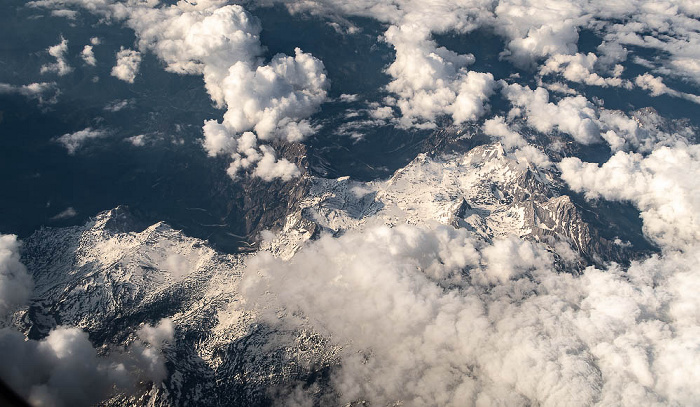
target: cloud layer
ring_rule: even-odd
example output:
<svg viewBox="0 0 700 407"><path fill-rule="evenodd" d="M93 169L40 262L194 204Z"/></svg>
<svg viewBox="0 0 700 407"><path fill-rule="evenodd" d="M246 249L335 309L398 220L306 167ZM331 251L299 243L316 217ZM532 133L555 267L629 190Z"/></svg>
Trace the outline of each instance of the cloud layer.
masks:
<svg viewBox="0 0 700 407"><path fill-rule="evenodd" d="M343 348L331 384L341 404L365 400L373 404L444 405L689 405L700 399L695 383L700 377L699 362L700 302L695 293L700 284L700 237L696 220L700 207L698 146L680 143L672 147L659 147L647 155L620 151L602 166L567 157L560 164L563 179L576 191L585 192L587 197L630 201L641 210L645 233L662 248L662 253L624 267L614 264L603 270L589 266L580 276L556 272L555 257L542 246L513 238L484 242L471 236L468 231L445 226L379 226L349 232L338 238L326 236L305 246L287 262L263 252L249 263L243 290L249 305L270 323L316 330ZM488 129L514 147L522 143L501 119L489 122ZM297 388L294 401L312 402L314 395Z"/></svg>
<svg viewBox="0 0 700 407"><path fill-rule="evenodd" d="M379 406L401 402L408 405L607 405L692 404L700 395L694 384L699 377L697 352L687 351L698 347L697 330L700 305L692 290L699 283L697 250L688 254L673 252L631 265L626 271L615 265L607 270L589 268L580 276L554 272L552 255L537 245L514 238L483 244L469 237L468 232L447 227L428 228L409 226L371 228L363 232L350 232L339 238L324 237L301 250L288 262L263 253L250 263L243 291L268 323L316 329L342 347L340 364L331 381L341 403L366 400Z"/></svg>

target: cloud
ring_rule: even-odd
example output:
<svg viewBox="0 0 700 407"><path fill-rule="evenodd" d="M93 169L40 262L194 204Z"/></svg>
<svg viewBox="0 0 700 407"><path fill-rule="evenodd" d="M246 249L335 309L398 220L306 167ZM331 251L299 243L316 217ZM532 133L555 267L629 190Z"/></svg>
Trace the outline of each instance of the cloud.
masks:
<svg viewBox="0 0 700 407"><path fill-rule="evenodd" d="M623 16L628 19L625 24L615 23L606 27L605 40L609 43L647 48L664 53L653 62L649 61L650 67L661 73L692 80L696 83L700 83L700 66L697 62L700 52L697 47L700 42L700 33L697 29L697 10L693 10L692 1L681 1L674 5L668 2L645 1L635 5L622 6L617 13L613 13L614 17Z"/></svg>
<svg viewBox="0 0 700 407"><path fill-rule="evenodd" d="M593 53L584 54L578 53L573 55L557 54L552 56L540 67L539 74L542 76L553 74L559 74L569 81L582 83L593 86L610 87L621 87L629 89L633 86L628 80L624 80L620 78L623 71L623 66L618 64L613 68L613 77L603 77L596 73L598 61L598 56Z"/></svg>
<svg viewBox="0 0 700 407"><path fill-rule="evenodd" d="M325 16L342 25L344 16L358 15L386 22L389 26L382 38L395 48L396 58L386 70L392 79L386 90L390 95L380 107L383 118L404 127L433 127L437 117L448 116L458 124L478 119L487 112L489 99L496 85L491 74L470 71L466 68L474 61L473 55L462 55L437 45L432 38L433 33L455 32L467 33L480 27L492 27L507 40L503 56L521 66L530 66L544 59L539 75L592 85L630 87L633 83L621 77L622 63L630 52L625 45L659 46L656 42L638 35L661 27L654 16L662 15L678 25L662 27L673 52L662 68L669 69L679 63L687 71L692 68L680 46L693 44L697 39L686 16L695 10L687 5L664 9L645 1L636 6L621 4L606 8L563 0L554 8L538 1L489 3L431 1L424 4L408 2L354 2L350 4L333 0L307 2L284 2L292 12L306 11ZM325 101L328 83L322 62L297 49L294 56L276 56L267 66L261 61L260 24L242 7L217 1L202 1L195 5L184 2L162 7L147 3L125 5L108 1L95 4L72 0L67 4L80 5L108 18L122 20L136 32L140 51L153 51L172 72L203 75L207 90L216 104L227 109L222 121L228 138L235 142L245 131L254 131L259 142L280 139L297 142L314 131L315 127L304 121ZM529 111L528 123L539 131L558 130L585 144L606 140L615 149L627 148L629 136L607 128L595 108L582 96L571 96L552 103L544 90L537 89L531 93L508 85L505 92L521 107ZM592 29L606 38L594 53L579 53L577 47L580 28ZM610 21L629 18L635 22L622 26ZM32 2L34 6L59 4L51 1ZM542 87L554 89L557 83L542 83ZM205 130L203 134L223 135ZM218 143L205 141L204 147Z"/></svg>
<svg viewBox="0 0 700 407"><path fill-rule="evenodd" d="M227 172L233 178L237 178L239 171L249 169L253 163L260 162L251 174L268 181L278 178L289 180L300 173L294 164L285 159L277 160L271 147L264 145L257 146L259 140L269 140L281 138L289 142L298 142L314 132L315 128L304 118L312 114L325 99L328 83L321 62L297 48L295 57L278 54L267 65L261 66L252 71L243 63L237 63L229 69L229 76L223 80L224 98L230 107L234 100L244 108L229 108L225 114L222 123L215 121L206 121L203 130L205 138L203 144L209 155L229 154L233 160ZM251 127L255 132L240 132Z"/></svg>
<svg viewBox="0 0 700 407"><path fill-rule="evenodd" d="M119 79L129 83L134 83L135 78L138 73L141 60L141 54L137 51L126 49L122 47L116 55L117 59L117 64L111 69L111 75Z"/></svg>
<svg viewBox="0 0 700 407"><path fill-rule="evenodd" d="M651 96L658 96L664 94L669 94L673 96L677 96L679 92L672 90L666 86L663 82L662 78L654 76L646 72L645 74L637 76L635 79L635 84L641 88L650 92Z"/></svg>
<svg viewBox="0 0 700 407"><path fill-rule="evenodd" d="M590 267L578 276L554 271L553 256L540 246L513 237L487 245L469 236L468 232L445 226L431 227L401 225L348 232L337 238L326 236L305 246L287 262L262 252L249 262L242 288L246 301L267 323L317 331L339 346L338 363L330 378L338 404L366 401L375 405L447 406L452 405L608 405L689 404L700 397L697 387L699 354L687 350L696 348L699 302L692 289L700 282L697 252L669 252L632 265L626 270L614 265L606 271ZM302 399L302 388L294 395Z"/></svg>
<svg viewBox="0 0 700 407"><path fill-rule="evenodd" d="M423 27L415 25L391 26L384 35L385 40L393 45L396 52L396 59L387 69L387 73L394 79L387 86L387 90L397 96L395 103L402 113L399 123L403 126L434 127L434 121L438 116L450 115L455 123L459 124L477 119L486 112L488 99L493 93L495 83L491 74L468 71L465 67L475 61L473 55L461 55L442 47L438 47L436 43L430 39L430 32Z"/></svg>
<svg viewBox="0 0 700 407"><path fill-rule="evenodd" d="M17 86L4 83L0 83L0 95L5 94L18 94L29 99L34 99L38 100L40 105L46 103L51 104L56 103L60 92L55 82L43 82L39 83L33 83L26 85Z"/></svg>
<svg viewBox="0 0 700 407"><path fill-rule="evenodd" d="M217 2L202 2L196 8L181 2L178 6L159 8L133 8L126 23L138 33L140 49L154 51L167 65L168 70L179 73L202 74L209 94L216 104L227 109L221 122L206 121L203 128L204 140L203 145L209 155L228 154L233 160L228 172L235 179L241 170L251 168L253 175L271 181L275 174L286 180L300 172L287 160L277 160L269 147L257 145L258 141L280 139L290 142L300 141L316 130L306 119L326 100L329 83L322 62L297 48L294 56L275 55L267 65L262 63L263 48L259 38L261 29L258 21L238 5L223 6ZM238 151L237 143L245 144L252 139L257 144ZM263 158L259 170L254 170L251 164ZM255 131L253 139L248 133Z"/></svg>
<svg viewBox="0 0 700 407"><path fill-rule="evenodd" d="M298 1L294 0L268 0L260 4L284 3L293 13L306 12L327 17L335 27L348 27L348 34L359 31L345 17L358 16L376 19L396 29L412 27L426 39L426 33L443 33L447 32L468 33L479 28L493 30L505 39L505 48L501 55L521 67L535 67L541 61L550 58L592 58L578 53L579 30L590 30L603 37L604 41L597 50L600 60L597 68L581 77L593 82L601 80L616 82L614 78L604 78L601 73L610 70L616 64L625 60L630 52L626 46L643 47L664 52L653 63L655 69L700 83L699 45L700 33L697 29L697 6L690 0L672 2L649 0L603 4L599 1L579 2L572 0L558 0L555 6L540 0L503 0L495 2L489 0L459 1L434 0L422 2L406 0L355 1L351 3L335 0ZM82 5L94 12L113 18L124 19L131 13L133 5L117 7L110 0L91 4L83 0L57 1L41 0L30 2L31 6L52 6L64 9L66 5ZM205 9L221 7L224 2L208 0L195 5L186 5L191 9Z"/></svg>
<svg viewBox="0 0 700 407"><path fill-rule="evenodd" d="M679 126L662 117L652 109L643 109L628 115L620 111L599 109L599 124L602 138L609 144L612 151L626 150L647 153L661 146L670 146L679 143L686 143L692 138L695 131L692 127Z"/></svg>
<svg viewBox="0 0 700 407"><path fill-rule="evenodd" d="M663 83L663 79L661 77L657 77L646 72L645 74L637 76L634 81L637 86L645 90L649 91L650 95L655 97L665 94L674 97L681 97L696 103L700 104L700 96L692 94L677 91L670 88Z"/></svg>
<svg viewBox="0 0 700 407"><path fill-rule="evenodd" d="M0 234L0 323L15 310L26 303L30 296L33 289L33 283L31 277L28 275L26 267L20 262L20 243L15 235L4 235Z"/></svg>
<svg viewBox="0 0 700 407"><path fill-rule="evenodd" d="M340 24L345 16L362 16L382 21L390 26L384 37L396 49L396 59L391 68L394 90L404 103L402 125L421 125L421 118L431 123L431 117L449 102L451 95L442 85L445 80L445 71L437 65L449 65L449 61L426 42L432 33L468 33L479 28L496 31L506 42L501 56L521 68L538 69L547 80L563 77L567 80L596 86L632 88L632 81L622 78L623 62L640 47L658 51L654 61L648 61L648 68L660 73L700 82L700 32L697 28L697 7L692 1L664 2L649 0L603 4L598 1L580 2L569 0L556 1L556 6L541 0L463 1L454 2L435 0L420 3L406 0L394 1L355 1L350 4L336 0L295 1L281 1L293 12L308 12L325 17ZM578 51L579 34L581 30L591 31L604 39L595 52L583 53ZM414 81L417 75L433 79L428 89L415 85L427 82ZM409 41L392 38L396 31L406 31ZM697 95L683 94L686 99L697 102ZM404 65L414 65L425 69L403 69ZM421 64L406 63L423 58ZM542 87L553 87L553 83L542 83Z"/></svg>
<svg viewBox="0 0 700 407"><path fill-rule="evenodd" d="M93 49L93 45L85 45L82 51L81 52L81 57L85 63L91 66L96 66L96 59L94 55Z"/></svg>
<svg viewBox="0 0 700 407"><path fill-rule="evenodd" d="M158 383L165 379L167 372L162 351L175 338L172 320L165 318L154 326L144 325L135 333L138 338L123 350L111 349L107 355L101 356L89 341L88 334L75 327L59 326L51 330L47 336L40 340L27 339L23 334L10 327L0 328L0 357L4 361L0 366L0 378L33 406L55 406L92 405L117 392L130 393L145 381ZM15 235L0 235L0 323L18 308L26 304L33 290L33 281L20 259L20 244Z"/></svg>
<svg viewBox="0 0 700 407"><path fill-rule="evenodd" d="M510 84L503 87L502 94L515 106L510 115L517 115L523 110L528 124L540 132L548 133L556 129L571 136L578 142L582 144L591 144L601 141L600 128L597 122L597 114L594 106L583 96L564 97L556 103L550 102L549 93L544 89L539 87L534 90L518 84Z"/></svg>
<svg viewBox="0 0 700 407"><path fill-rule="evenodd" d="M61 326L55 328L42 340L28 340L20 333L8 328L0 329L0 353L3 357L3 363L0 367L0 377L31 404L37 406L55 406L92 405L118 392L130 393L145 381L160 383L167 373L161 350L165 343L172 342L174 331L170 320L164 319L156 327L144 326L136 333L139 339L122 351L115 349L105 356L100 356L89 340L86 333L77 328Z"/></svg>
<svg viewBox="0 0 700 407"><path fill-rule="evenodd" d="M77 216L77 212L73 207L69 207L63 211L52 217L51 216L51 220L62 220L71 218Z"/></svg>
<svg viewBox="0 0 700 407"><path fill-rule="evenodd" d="M509 15L514 8L516 13L523 13L522 7L526 4L510 5L499 4L496 10L500 17L507 15L506 21L513 25L497 26L497 29L505 29L511 36L515 35L508 44L508 48L502 55L513 62L517 67L531 67L536 59L554 54L569 54L577 51L578 33L576 25L571 19L559 20L558 11L569 12L565 9L550 12L539 9L531 9L526 12L528 17L532 18L534 13L544 11L543 16L549 15L556 19L554 23L532 26L533 22L538 20L542 17L534 18L532 22ZM523 26L517 27L518 22L524 22ZM521 34L526 28L527 34Z"/></svg>
<svg viewBox="0 0 700 407"><path fill-rule="evenodd" d="M631 150L642 152L650 152L658 145L670 145L679 141L684 142L693 136L684 131L678 132L670 132L665 129L671 126L653 110L649 109L633 112L631 116L620 111L605 109L592 103L582 95L562 97L556 103L550 100L550 93L540 86L534 89L517 84L507 84L502 81L504 97L511 102L513 107L508 114L508 120L513 120L520 117L524 118L527 125L542 133L557 131L570 135L576 142L587 145L604 141L608 143L612 151Z"/></svg>
<svg viewBox="0 0 700 407"><path fill-rule="evenodd" d="M574 191L585 193L588 198L594 199L600 197L610 200L621 200L633 202L640 210L646 234L659 244L676 249L680 249L700 240L700 197L697 193L700 188L700 146L679 144L673 147L659 147L646 156L636 153L619 152L602 165L582 162L579 158L571 157L563 159L559 165L562 172L562 177Z"/></svg>
<svg viewBox="0 0 700 407"><path fill-rule="evenodd" d="M485 121L482 127L485 134L499 139L506 149L514 151L515 156L535 165L541 167L549 167L551 163L547 155L535 147L528 144L521 134L511 129L502 116L496 116Z"/></svg>
<svg viewBox="0 0 700 407"><path fill-rule="evenodd" d="M525 139L517 132L510 129L502 116L497 116L484 122L483 129L486 134L492 136L499 138L506 148L520 147L526 144Z"/></svg>
<svg viewBox="0 0 700 407"><path fill-rule="evenodd" d="M48 53L56 59L56 62L42 66L40 70L41 74L48 73L55 73L61 76L67 75L68 73L72 72L73 68L68 63L66 59L66 54L68 51L68 42L65 38L61 37L61 42L54 46L48 48Z"/></svg>
<svg viewBox="0 0 700 407"><path fill-rule="evenodd" d="M229 5L217 0L204 0L196 3L182 2L160 7L156 2L128 3L105 1L97 3L79 0L59 3L82 6L94 13L110 19L121 20L136 32L139 50L153 52L164 62L168 71L184 74L202 75L208 92L217 106L226 109L221 122L226 129L227 137L235 142L245 131L254 131L259 140L280 139L291 142L300 141L317 129L306 121L326 101L329 82L322 62L297 48L294 56L277 55L266 65L263 60L264 48L260 42L260 23L240 5ZM115 68L114 74L125 80L133 80L132 69L119 69ZM50 0L32 2L30 6L52 7L60 4ZM204 128L205 146L216 144L205 140L210 131Z"/></svg>
<svg viewBox="0 0 700 407"><path fill-rule="evenodd" d="M268 65L258 67L254 70L239 62L229 68L229 75L224 80L222 86L225 100L229 108L225 114L223 124L231 131L237 133L253 128L260 140L267 140L278 137L291 141L299 141L309 134L300 128L301 121L315 112L317 108L326 98L326 89L328 85L322 62L297 48L294 57L283 55L276 55ZM243 107L231 107L239 105Z"/></svg>
<svg viewBox="0 0 700 407"><path fill-rule="evenodd" d="M355 102L359 99L359 95L355 94L341 94L339 98L339 101L345 103L350 103Z"/></svg>
<svg viewBox="0 0 700 407"><path fill-rule="evenodd" d="M287 181L300 175L299 169L292 163L286 159L278 159L275 154L274 149L266 145L258 145L257 137L251 132L245 132L236 140L227 131L223 125L215 121L209 121L204 125L205 137L204 146L212 157L220 153L225 153L231 155L232 161L227 170L228 175L233 179L237 178L242 171L251 170L251 175L267 181L271 181L277 178Z"/></svg>
<svg viewBox="0 0 700 407"><path fill-rule="evenodd" d="M118 112L126 108L133 107L134 103L134 99L125 99L121 100L115 100L107 104L104 108L105 111L108 111L113 113Z"/></svg>
<svg viewBox="0 0 700 407"><path fill-rule="evenodd" d="M221 153L226 154L234 153L237 149L240 140L230 133L224 125L214 120L209 120L204 122L203 131L204 135L203 146L209 156L213 157ZM257 139L254 134L247 135L244 133L243 137L251 137Z"/></svg>
<svg viewBox="0 0 700 407"><path fill-rule="evenodd" d="M52 10L51 15L51 16L58 17L66 18L70 20L75 20L78 14L78 12L73 10L64 9L61 9L57 10Z"/></svg>
<svg viewBox="0 0 700 407"><path fill-rule="evenodd" d="M54 139L57 142L63 145L67 150L70 155L74 154L89 140L103 137L107 135L106 131L92 128L88 128L72 133L68 133Z"/></svg>
<svg viewBox="0 0 700 407"><path fill-rule="evenodd" d="M174 337L174 328L172 320L164 317L164 319L160 320L158 324L154 326L149 325L145 325L138 330L137 334L141 341L145 343L150 344L160 350L165 345L172 342Z"/></svg>
<svg viewBox="0 0 700 407"><path fill-rule="evenodd" d="M146 145L146 142L147 136L142 134L138 135L127 138L126 141L127 141L136 147L142 147Z"/></svg>
<svg viewBox="0 0 700 407"><path fill-rule="evenodd" d="M285 159L277 159L272 148L262 145L260 148L262 152L262 157L257 164L253 173L254 176L259 177L266 181L271 181L278 178L284 181L288 181L300 175L299 169L292 163Z"/></svg>

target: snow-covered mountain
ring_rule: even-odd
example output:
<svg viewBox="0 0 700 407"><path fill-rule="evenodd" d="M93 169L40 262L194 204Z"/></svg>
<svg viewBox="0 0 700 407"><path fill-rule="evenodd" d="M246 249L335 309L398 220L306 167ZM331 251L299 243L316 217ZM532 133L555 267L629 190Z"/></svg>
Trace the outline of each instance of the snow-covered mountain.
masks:
<svg viewBox="0 0 700 407"><path fill-rule="evenodd" d="M296 210L288 215L284 230L270 246L264 246L267 250L278 251L284 248L293 252L300 242L318 233L342 234L345 230L362 228L366 224L384 223L388 225L437 223L467 229L486 241L509 236L515 236L563 248L568 246L581 257L578 261L581 265L626 260L632 253L620 239L606 239L601 232L584 220L582 213L585 209L573 203L555 169L541 169L506 153L500 143L477 146L463 154L421 154L387 180L364 183L353 181L348 178L330 179L311 177L308 195L298 203Z"/></svg>
<svg viewBox="0 0 700 407"><path fill-rule="evenodd" d="M83 226L64 228L42 228L25 241L23 259L34 279L35 288L29 308L15 315L15 325L32 338L41 338L58 325L74 325L88 332L96 345L126 345L139 325L170 316L175 326L176 342L165 350L169 375L162 385L144 389L141 394L115 396L107 404L190 405L251 405L268 403L274 394L298 383L323 387L337 363L337 344L310 329L272 327L259 320L239 294L241 279L251 254L222 254L209 247L206 241L189 237L165 224L141 225L124 206L100 214ZM542 243L555 256L558 268L574 273L589 264L628 259L634 251L629 245L603 238L597 228L583 220L582 209L573 202L554 169L538 169L506 152L499 143L479 146L461 154L422 154L386 181L358 182L346 178L328 179L306 175L296 183L306 193L289 207L282 229L262 232L258 249L289 260L307 242L325 234L336 236L378 225L446 225L467 230L476 239L486 243L511 236Z"/></svg>

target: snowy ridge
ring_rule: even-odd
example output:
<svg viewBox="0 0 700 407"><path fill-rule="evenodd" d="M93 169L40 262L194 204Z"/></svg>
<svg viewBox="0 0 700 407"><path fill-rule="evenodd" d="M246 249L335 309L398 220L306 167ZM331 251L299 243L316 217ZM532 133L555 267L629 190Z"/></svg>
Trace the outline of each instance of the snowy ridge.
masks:
<svg viewBox="0 0 700 407"><path fill-rule="evenodd" d="M439 223L469 230L486 241L512 236L534 240L552 245L563 242L584 257L581 263L620 259L624 256L615 244L599 236L582 218L579 210L569 197L560 192L563 186L555 171L537 168L506 153L500 143L474 147L467 154L432 157L422 153L405 167L399 170L387 181L363 183L352 181L345 177L334 180L313 177L308 197L300 201L298 210L288 215L283 233L264 247L285 257L291 256L303 241L322 231L336 235L345 231L379 223L390 225Z"/></svg>
<svg viewBox="0 0 700 407"><path fill-rule="evenodd" d="M319 350L322 339L310 333L295 333L301 350L267 344L270 329L257 325L252 315L240 306L237 293L244 257L217 253L202 240L188 237L161 222L141 230L123 207L101 213L82 227L38 230L26 243L25 260L36 282L35 298L27 310L16 316L17 325L31 337L41 337L60 324L77 326L91 334L91 338L99 344L126 344L133 340L133 331L143 322L170 316L178 330L178 345L166 351L170 377L163 386L136 397L116 397L111 403L116 405L153 404L163 403L180 405L195 401L209 405L217 401L228 400L233 403L259 402L261 392L273 382L305 374L302 360L313 360L333 349ZM276 372L269 372L270 366L276 366Z"/></svg>
<svg viewBox="0 0 700 407"><path fill-rule="evenodd" d="M139 232L123 230L129 227L127 214L120 208L100 214L85 226L62 229L41 229L27 243L27 263L34 273L36 287L33 297L43 299L30 310L33 314L50 324L68 323L84 328L102 326L109 319L121 316L124 310L158 301L164 294L183 289L200 291L204 281L219 273L230 273L235 267L235 258L218 254L199 240L188 238L163 223L157 223Z"/></svg>

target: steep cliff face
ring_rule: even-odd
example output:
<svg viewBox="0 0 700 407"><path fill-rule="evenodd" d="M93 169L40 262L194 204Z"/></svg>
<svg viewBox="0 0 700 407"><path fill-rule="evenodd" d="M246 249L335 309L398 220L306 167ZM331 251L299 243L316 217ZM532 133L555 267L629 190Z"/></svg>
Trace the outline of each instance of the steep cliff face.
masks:
<svg viewBox="0 0 700 407"><path fill-rule="evenodd" d="M244 304L238 288L250 254L222 254L209 247L206 241L189 237L161 222L145 228L122 207L101 213L83 226L58 229L41 229L25 242L24 260L37 285L29 308L15 316L16 325L32 338L44 337L55 325L73 325L84 329L96 345L126 345L140 324L171 316L176 328L176 344L166 349L169 377L161 386L146 388L140 395L115 397L107 404L182 405L265 405L273 392L295 384L324 386L337 363L336 349L328 339L306 329L289 331L263 324ZM635 249L600 237L598 230L584 221L580 209L564 192L556 171L538 169L507 154L499 144L478 146L465 153L432 157L422 154L386 181L356 182L348 178L328 179L305 175L289 192L287 209L276 222L277 232L261 231L260 250L289 259L309 240L325 234L337 235L381 224L449 225L470 230L475 237L486 242L512 236L543 243L554 254L561 269L573 273L586 264L627 259Z"/></svg>

